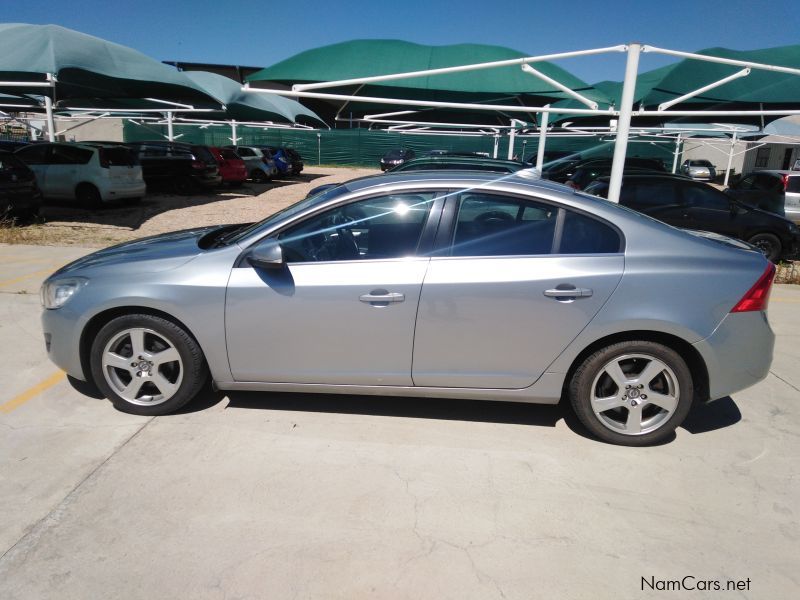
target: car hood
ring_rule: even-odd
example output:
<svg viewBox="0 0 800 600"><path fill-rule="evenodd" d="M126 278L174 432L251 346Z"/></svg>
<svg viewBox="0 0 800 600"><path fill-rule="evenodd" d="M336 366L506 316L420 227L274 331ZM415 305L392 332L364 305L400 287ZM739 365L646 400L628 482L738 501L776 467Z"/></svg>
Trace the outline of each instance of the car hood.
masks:
<svg viewBox="0 0 800 600"><path fill-rule="evenodd" d="M61 268L51 277L61 275L76 275L114 267L115 273L120 275L120 268L124 268L127 274L164 271L179 267L203 252L198 243L202 237L221 226L195 228L148 237L110 247L85 256Z"/></svg>

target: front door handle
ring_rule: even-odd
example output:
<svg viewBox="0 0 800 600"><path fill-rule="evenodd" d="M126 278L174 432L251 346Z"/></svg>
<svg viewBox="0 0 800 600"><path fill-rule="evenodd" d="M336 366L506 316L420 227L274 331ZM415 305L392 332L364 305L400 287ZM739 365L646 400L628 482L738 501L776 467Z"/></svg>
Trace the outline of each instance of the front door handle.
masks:
<svg viewBox="0 0 800 600"><path fill-rule="evenodd" d="M581 288L561 286L554 289L548 289L543 292L545 296L559 299L563 299L583 297L591 297L593 294L593 290L588 288Z"/></svg>
<svg viewBox="0 0 800 600"><path fill-rule="evenodd" d="M358 298L362 302L377 305L386 305L390 303L396 303L405 301L405 296L403 293L391 292L384 290L373 290L368 294L363 294Z"/></svg>

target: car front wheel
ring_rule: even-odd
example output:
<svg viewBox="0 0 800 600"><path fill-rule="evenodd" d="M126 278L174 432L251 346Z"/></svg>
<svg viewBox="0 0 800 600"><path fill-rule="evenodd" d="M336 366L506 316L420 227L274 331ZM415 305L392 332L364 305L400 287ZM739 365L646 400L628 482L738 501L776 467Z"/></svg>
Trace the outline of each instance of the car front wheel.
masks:
<svg viewBox="0 0 800 600"><path fill-rule="evenodd" d="M576 415L586 428L599 439L609 443L631 446L645 446L665 441L687 416L693 401L693 384L690 370L679 354L667 346L649 341L626 341L607 346L586 358L576 371L569 387L569 399Z"/></svg>
<svg viewBox="0 0 800 600"><path fill-rule="evenodd" d="M168 414L177 410L194 398L203 386L207 376L207 369L201 349L194 338L181 327L170 321L160 317L144 314L132 314L118 317L112 320L99 331L91 347L90 363L94 382L106 397L110 399L117 409L128 413L151 416Z"/></svg>

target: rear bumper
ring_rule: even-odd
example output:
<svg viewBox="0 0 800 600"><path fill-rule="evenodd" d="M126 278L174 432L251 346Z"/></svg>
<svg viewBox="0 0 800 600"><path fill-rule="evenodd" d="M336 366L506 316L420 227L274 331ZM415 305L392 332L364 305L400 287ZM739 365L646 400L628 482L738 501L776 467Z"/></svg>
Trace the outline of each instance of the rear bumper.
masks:
<svg viewBox="0 0 800 600"><path fill-rule="evenodd" d="M709 377L709 400L719 399L749 387L764 379L767 375L772 362L775 339L765 312L747 312L743 313L729 313L709 337L693 344L705 361Z"/></svg>
<svg viewBox="0 0 800 600"><path fill-rule="evenodd" d="M144 195L146 191L146 184L144 180L122 181L108 181L98 182L98 187L103 201L108 201L117 199L134 198L140 197Z"/></svg>

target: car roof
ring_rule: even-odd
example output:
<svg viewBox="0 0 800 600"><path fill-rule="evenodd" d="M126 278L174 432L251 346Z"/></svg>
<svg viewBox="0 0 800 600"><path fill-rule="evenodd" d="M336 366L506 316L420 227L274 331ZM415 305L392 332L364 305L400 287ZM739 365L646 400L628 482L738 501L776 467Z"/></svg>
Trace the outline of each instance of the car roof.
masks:
<svg viewBox="0 0 800 600"><path fill-rule="evenodd" d="M408 165L428 163L437 164L435 163L471 164L492 165L517 166L521 166L526 164L520 161L501 159L497 159L475 156L436 155L415 158L405 162L404 165Z"/></svg>

